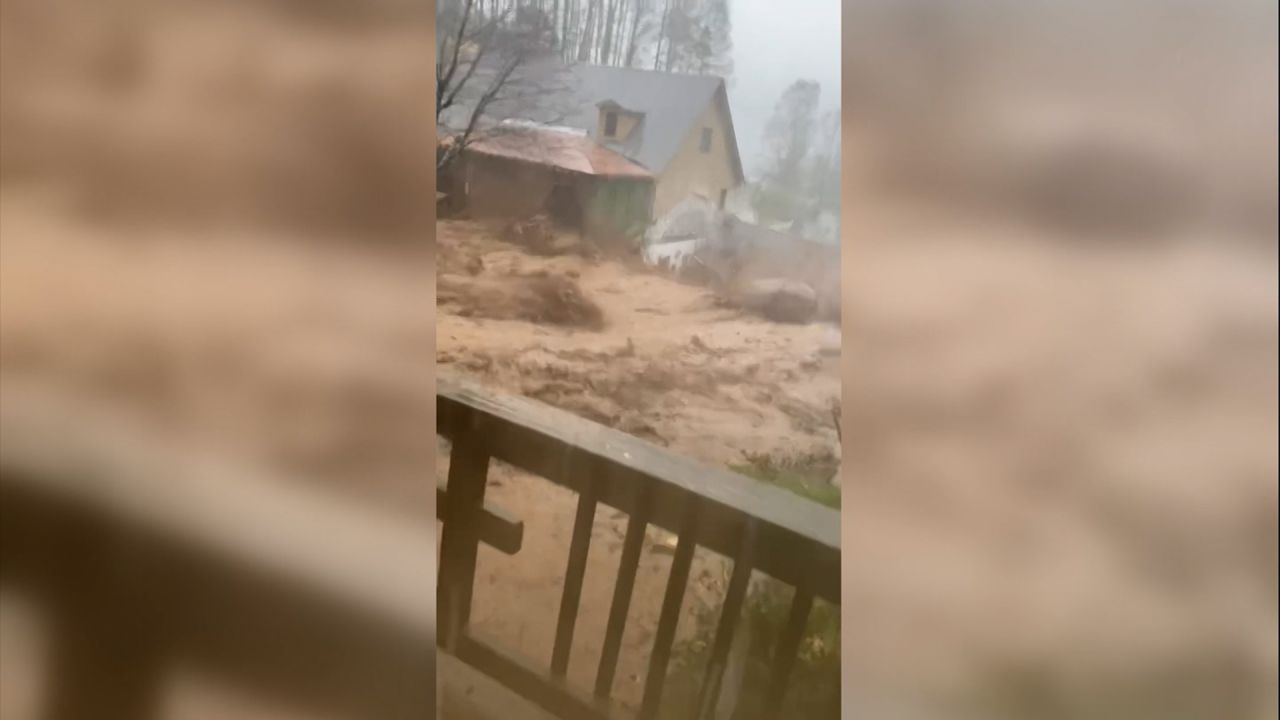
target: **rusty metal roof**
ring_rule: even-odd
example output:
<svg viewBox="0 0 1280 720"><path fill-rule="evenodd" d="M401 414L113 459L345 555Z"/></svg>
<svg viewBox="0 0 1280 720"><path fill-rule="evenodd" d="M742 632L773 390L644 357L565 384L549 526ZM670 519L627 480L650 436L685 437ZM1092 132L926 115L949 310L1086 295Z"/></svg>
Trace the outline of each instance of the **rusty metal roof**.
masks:
<svg viewBox="0 0 1280 720"><path fill-rule="evenodd" d="M618 178L653 179L652 174L642 166L584 136L540 128L518 127L500 127L468 145L471 152L529 162L587 175Z"/></svg>

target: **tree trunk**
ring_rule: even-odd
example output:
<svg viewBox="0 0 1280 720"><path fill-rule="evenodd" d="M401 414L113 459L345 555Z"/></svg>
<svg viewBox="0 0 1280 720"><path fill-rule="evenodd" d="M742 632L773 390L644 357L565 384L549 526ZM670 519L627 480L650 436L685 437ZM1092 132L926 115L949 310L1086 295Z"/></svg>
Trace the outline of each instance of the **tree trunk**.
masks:
<svg viewBox="0 0 1280 720"><path fill-rule="evenodd" d="M603 4L604 0L595 0L596 9L595 18L595 28L593 34L593 48L595 55L595 60L596 64L602 63L601 45L602 47L601 39L604 34L604 8Z"/></svg>
<svg viewBox="0 0 1280 720"><path fill-rule="evenodd" d="M572 12L570 12L570 0L564 0L564 60L571 61L575 58L575 52L579 38L582 34L577 30L582 14L582 0L572 0Z"/></svg>
<svg viewBox="0 0 1280 720"><path fill-rule="evenodd" d="M560 0L554 0L550 22L553 29L553 49L558 50L563 46L563 37L556 29L560 21L560 13L561 5Z"/></svg>
<svg viewBox="0 0 1280 720"><path fill-rule="evenodd" d="M634 0L630 3L625 0L619 0L618 15L618 26L615 34L614 45L614 57L612 61L614 65L621 66L623 61L625 48L624 39L629 28L629 21L631 14L629 11L629 5L635 2Z"/></svg>
<svg viewBox="0 0 1280 720"><path fill-rule="evenodd" d="M593 0L589 3L585 28L585 32L579 43L579 47L577 57L578 62L588 62L591 58L592 45L594 41L593 34L594 21L596 6L599 0Z"/></svg>
<svg viewBox="0 0 1280 720"><path fill-rule="evenodd" d="M634 10L626 51L624 67L632 67L634 63L636 53L638 49L638 34L642 19L642 13L644 12L646 0L636 0L634 4Z"/></svg>
<svg viewBox="0 0 1280 720"><path fill-rule="evenodd" d="M668 23L672 0L667 0L664 9L659 29L654 61L654 70L660 70L663 53L663 41L666 40L669 50L670 40L668 36Z"/></svg>
<svg viewBox="0 0 1280 720"><path fill-rule="evenodd" d="M600 64L611 65L612 51L612 47L614 35L614 26L616 7L616 0L611 0L608 4L607 15L604 20L604 31L601 52Z"/></svg>
<svg viewBox="0 0 1280 720"><path fill-rule="evenodd" d="M616 66L620 64L621 52L627 15L626 8L626 0L615 0L614 5L614 27L611 37L609 64Z"/></svg>

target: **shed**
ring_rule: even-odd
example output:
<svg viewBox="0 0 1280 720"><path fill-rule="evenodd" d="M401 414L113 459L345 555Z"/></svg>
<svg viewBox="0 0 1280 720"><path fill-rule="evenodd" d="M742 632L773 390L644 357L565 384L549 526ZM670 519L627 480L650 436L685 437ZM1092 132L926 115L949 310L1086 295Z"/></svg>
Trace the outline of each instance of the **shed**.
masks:
<svg viewBox="0 0 1280 720"><path fill-rule="evenodd" d="M464 198L466 210L473 217L525 217L545 213L562 226L577 228L595 238L607 240L638 237L649 219L654 193L654 178L649 171L620 154L598 144L583 134L543 127L503 126L472 142L460 156L446 181L451 188L450 194Z"/></svg>

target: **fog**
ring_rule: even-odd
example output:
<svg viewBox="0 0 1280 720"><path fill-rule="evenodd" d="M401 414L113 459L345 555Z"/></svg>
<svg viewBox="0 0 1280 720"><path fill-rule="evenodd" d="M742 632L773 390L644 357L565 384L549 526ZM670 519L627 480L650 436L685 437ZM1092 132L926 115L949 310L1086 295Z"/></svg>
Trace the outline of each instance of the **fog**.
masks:
<svg viewBox="0 0 1280 720"><path fill-rule="evenodd" d="M740 153L748 178L753 177L759 172L764 128L780 95L789 84L800 78L816 80L822 87L822 111L836 109L840 106L841 8L839 0L805 0L784 4L769 0L735 0L731 6L734 71L729 84L729 96Z"/></svg>

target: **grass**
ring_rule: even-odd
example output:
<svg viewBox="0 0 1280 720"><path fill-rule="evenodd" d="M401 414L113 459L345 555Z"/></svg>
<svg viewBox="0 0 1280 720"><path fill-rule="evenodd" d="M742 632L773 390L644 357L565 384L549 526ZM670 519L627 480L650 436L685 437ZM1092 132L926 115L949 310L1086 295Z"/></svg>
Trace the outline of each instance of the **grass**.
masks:
<svg viewBox="0 0 1280 720"><path fill-rule="evenodd" d="M839 469L839 462L832 453L824 450L783 456L744 452L744 463L730 464L730 469L741 474L775 485L828 507L839 510L841 503L841 493L838 485L833 485L829 480Z"/></svg>
<svg viewBox="0 0 1280 720"><path fill-rule="evenodd" d="M834 718L839 716L840 652L840 608L818 599L810 615L788 686L780 718ZM765 578L748 594L736 632L747 633L749 643L734 720L750 720L759 715L773 674L774 650L788 613L793 593L790 588L769 578ZM661 717L665 720L685 720L695 717L698 692L704 679L719 614L719 607L703 607L695 615L698 629L695 634L675 647L663 699Z"/></svg>
<svg viewBox="0 0 1280 720"><path fill-rule="evenodd" d="M810 614L781 713L782 718L833 718L839 716L840 648L840 608L817 599ZM758 577L746 599L736 632L746 634L748 645L735 720L749 720L759 715L772 675L775 645L787 618L794 590L768 577ZM744 463L729 466L737 472L777 485L830 508L840 508L840 490L828 480L839 468L838 460L828 451L779 456L744 452ZM696 632L675 647L660 716L667 720L682 720L695 717L698 692L703 681L721 608L703 605L695 613ZM727 564L713 584L714 596L722 598L727 587L730 569Z"/></svg>

